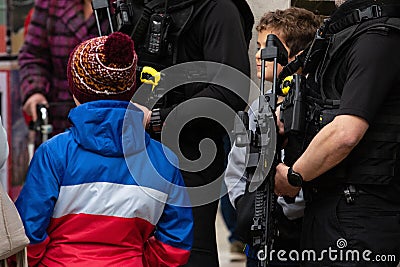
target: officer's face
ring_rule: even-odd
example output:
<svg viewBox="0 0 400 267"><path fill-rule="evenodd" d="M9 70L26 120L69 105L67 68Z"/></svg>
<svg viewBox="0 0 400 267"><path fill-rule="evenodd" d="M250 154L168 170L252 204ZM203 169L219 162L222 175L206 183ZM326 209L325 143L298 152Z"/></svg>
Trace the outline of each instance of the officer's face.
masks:
<svg viewBox="0 0 400 267"><path fill-rule="evenodd" d="M278 37L289 53L290 51L288 47L285 44L284 40L280 37L279 33L271 29L267 28L268 29L263 30L260 32L258 32L258 37L257 42L258 50L255 56L256 57L257 71L257 76L260 80L261 76L261 49L265 48L266 44L267 35L270 34L274 34ZM273 62L265 62L265 80L268 81L272 82L273 80ZM282 70L282 66L278 64L277 69L278 73L277 74Z"/></svg>

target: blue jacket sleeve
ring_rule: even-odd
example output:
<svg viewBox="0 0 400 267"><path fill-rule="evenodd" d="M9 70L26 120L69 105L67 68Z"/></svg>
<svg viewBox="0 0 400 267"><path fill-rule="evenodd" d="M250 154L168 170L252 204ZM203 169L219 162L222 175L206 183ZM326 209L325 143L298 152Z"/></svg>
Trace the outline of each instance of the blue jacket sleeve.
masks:
<svg viewBox="0 0 400 267"><path fill-rule="evenodd" d="M30 265L34 261L39 261L46 249L45 245L48 243L48 237L47 230L59 192L61 172L59 168L61 165L55 162L57 153L51 152L46 142L38 148L33 157L28 170L26 181L20 194L15 204L19 212L25 228L26 233L30 241L32 249L28 249L28 256Z"/></svg>
<svg viewBox="0 0 400 267"><path fill-rule="evenodd" d="M179 170L175 169L175 176L172 183L181 187L171 187L170 193L162 215L156 226L154 237L149 240L145 246L145 259L147 266L180 266L185 264L189 258L193 240L193 218L188 196L185 189L183 179Z"/></svg>

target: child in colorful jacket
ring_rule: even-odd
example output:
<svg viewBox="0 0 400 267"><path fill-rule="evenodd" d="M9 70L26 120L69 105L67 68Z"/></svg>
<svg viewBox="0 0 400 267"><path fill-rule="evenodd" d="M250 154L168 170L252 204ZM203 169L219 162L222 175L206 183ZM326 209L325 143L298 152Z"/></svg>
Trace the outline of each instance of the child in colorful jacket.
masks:
<svg viewBox="0 0 400 267"><path fill-rule="evenodd" d="M126 34L114 33L109 36L93 38L78 45L69 57L68 78L71 92L77 105L69 114L69 119L73 125L67 132L57 135L38 148L31 162L24 186L16 203L31 243L28 248L29 266L136 266L180 266L187 262L191 250L193 220L190 206L175 155L165 147L147 135L143 127L143 112L129 102L134 92L137 58L132 40Z"/></svg>

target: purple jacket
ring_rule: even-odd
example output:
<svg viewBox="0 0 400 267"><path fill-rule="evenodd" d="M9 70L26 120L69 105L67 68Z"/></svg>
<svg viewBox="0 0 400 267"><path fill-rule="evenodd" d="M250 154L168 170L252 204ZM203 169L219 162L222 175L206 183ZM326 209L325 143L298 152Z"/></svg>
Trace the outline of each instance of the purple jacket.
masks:
<svg viewBox="0 0 400 267"><path fill-rule="evenodd" d="M72 98L68 90L68 83L66 73L69 55L76 45L87 39L98 36L98 31L95 19L93 15L87 20L84 20L82 0L36 0L33 15L27 33L25 41L20 51L18 59L20 67L20 77L23 102L30 96L35 93L39 92L45 95L51 106L50 115L56 133L62 131L69 126L67 119L68 111L73 105ZM107 29L108 21L103 21L102 25L103 30ZM52 106L51 102L60 103L61 105Z"/></svg>

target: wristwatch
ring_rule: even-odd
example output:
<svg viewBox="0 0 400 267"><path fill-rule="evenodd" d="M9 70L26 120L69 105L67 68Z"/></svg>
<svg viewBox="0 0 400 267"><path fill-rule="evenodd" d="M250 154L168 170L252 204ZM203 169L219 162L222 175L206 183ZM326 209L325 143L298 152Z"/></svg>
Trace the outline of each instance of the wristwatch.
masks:
<svg viewBox="0 0 400 267"><path fill-rule="evenodd" d="M292 168L291 166L288 170L287 176L288 182L291 185L295 187L301 187L303 183L303 178L300 173L295 172Z"/></svg>

